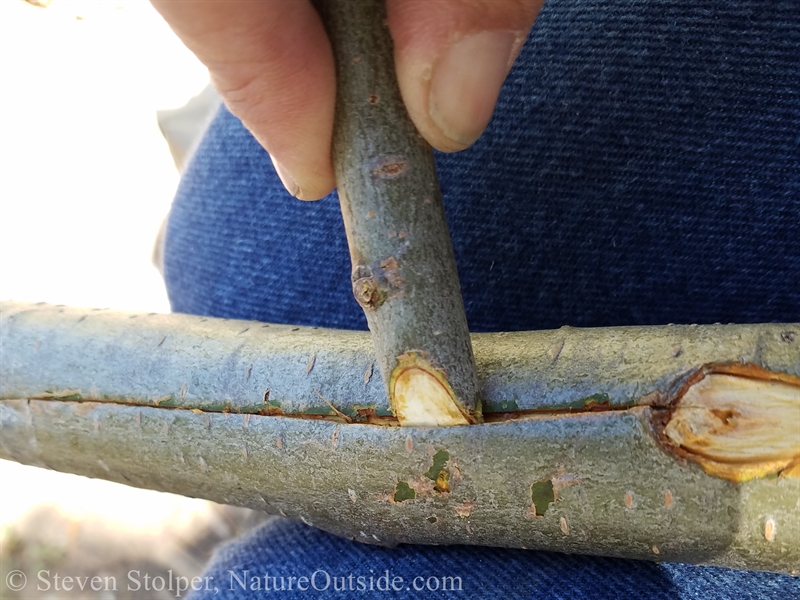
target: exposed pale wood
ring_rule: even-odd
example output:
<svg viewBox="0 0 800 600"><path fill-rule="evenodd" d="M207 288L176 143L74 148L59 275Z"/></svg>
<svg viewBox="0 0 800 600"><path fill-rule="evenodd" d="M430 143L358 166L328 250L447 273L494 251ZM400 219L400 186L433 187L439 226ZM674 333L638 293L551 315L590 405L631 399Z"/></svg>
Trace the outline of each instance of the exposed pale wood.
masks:
<svg viewBox="0 0 800 600"><path fill-rule="evenodd" d="M710 374L689 388L678 401L664 431L670 441L690 454L708 473L738 482L773 474L792 475L792 467L800 462L800 382L769 381L726 374Z"/></svg>
<svg viewBox="0 0 800 600"><path fill-rule="evenodd" d="M392 371L389 387L392 391L393 410L401 425L408 426L443 426L468 425L469 421L453 400L454 394L448 382L439 370L431 368L429 363L414 353L407 353L399 358L397 367Z"/></svg>

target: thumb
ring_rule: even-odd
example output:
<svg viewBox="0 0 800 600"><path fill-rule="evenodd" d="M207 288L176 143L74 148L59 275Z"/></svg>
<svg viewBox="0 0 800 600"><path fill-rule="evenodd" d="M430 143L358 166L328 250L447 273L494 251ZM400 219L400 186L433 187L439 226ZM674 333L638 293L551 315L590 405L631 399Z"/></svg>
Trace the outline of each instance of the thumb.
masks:
<svg viewBox="0 0 800 600"><path fill-rule="evenodd" d="M420 132L435 148L445 151L458 151L466 148L478 139L490 120L502 85L522 46L544 0L387 0L388 20L395 46L395 60L400 90L410 115Z"/></svg>

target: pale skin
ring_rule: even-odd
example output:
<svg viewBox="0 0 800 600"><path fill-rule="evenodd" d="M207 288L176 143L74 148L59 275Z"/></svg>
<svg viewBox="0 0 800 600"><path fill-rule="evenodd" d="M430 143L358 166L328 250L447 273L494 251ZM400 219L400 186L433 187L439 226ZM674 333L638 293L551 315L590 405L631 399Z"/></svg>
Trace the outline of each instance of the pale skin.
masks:
<svg viewBox="0 0 800 600"><path fill-rule="evenodd" d="M310 0L150 0L175 32L208 68L213 83L230 109L269 153L286 190L301 200L316 200L330 193L335 185L331 154L336 81L332 52L321 21ZM386 0L389 26L395 47L395 66L402 96L410 115L419 131L434 148L448 152L463 150L476 141L489 123L502 85L540 9L545 0Z"/></svg>

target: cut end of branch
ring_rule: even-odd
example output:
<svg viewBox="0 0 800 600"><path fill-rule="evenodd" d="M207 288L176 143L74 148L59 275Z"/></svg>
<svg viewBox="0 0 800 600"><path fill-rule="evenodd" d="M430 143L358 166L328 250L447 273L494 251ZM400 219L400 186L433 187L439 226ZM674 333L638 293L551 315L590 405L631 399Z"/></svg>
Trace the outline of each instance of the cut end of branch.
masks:
<svg viewBox="0 0 800 600"><path fill-rule="evenodd" d="M781 381L761 379L726 373L712 373L690 386L679 399L664 430L665 437L681 450L685 456L699 463L708 474L736 482L742 482L758 477L777 475L784 477L800 477L800 380L788 377Z"/></svg>
<svg viewBox="0 0 800 600"><path fill-rule="evenodd" d="M456 399L455 395L444 374L414 352L409 352L398 357L398 363L392 372L390 379L390 398L395 414L402 427L445 427L471 424L470 420L461 409Z"/></svg>

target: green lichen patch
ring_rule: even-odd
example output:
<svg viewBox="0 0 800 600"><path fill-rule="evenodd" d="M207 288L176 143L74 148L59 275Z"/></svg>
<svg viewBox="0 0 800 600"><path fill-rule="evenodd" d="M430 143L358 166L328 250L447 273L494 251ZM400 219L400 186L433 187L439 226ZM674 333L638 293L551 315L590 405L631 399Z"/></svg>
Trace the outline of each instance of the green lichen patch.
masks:
<svg viewBox="0 0 800 600"><path fill-rule="evenodd" d="M166 408L174 408L180 406L180 405L173 395L168 397L165 397L154 400L154 404L159 407Z"/></svg>
<svg viewBox="0 0 800 600"><path fill-rule="evenodd" d="M495 413L516 412L520 410L519 406L516 400L510 399L512 400L505 400L497 402L485 402L483 408L483 412L488 413Z"/></svg>
<svg viewBox="0 0 800 600"><path fill-rule="evenodd" d="M449 452L445 450L438 450L433 457L433 463L429 470L424 473L424 476L434 481L434 489L439 492L446 493L450 491L450 473L446 467L450 457Z"/></svg>
<svg viewBox="0 0 800 600"><path fill-rule="evenodd" d="M554 485L550 479L541 481L534 482L531 487L531 499L536 517L543 517L550 505L555 501Z"/></svg>
<svg viewBox="0 0 800 600"><path fill-rule="evenodd" d="M410 487L408 483L403 481L397 483L394 496L394 502L401 502L409 500L414 500L416 497L416 493L414 489Z"/></svg>
<svg viewBox="0 0 800 600"><path fill-rule="evenodd" d="M78 401L82 400L82 395L79 390L71 390L49 391L49 390L36 398L41 399L50 399L62 401Z"/></svg>
<svg viewBox="0 0 800 600"><path fill-rule="evenodd" d="M425 477L435 481L439 478L440 474L445 468L450 458L449 452L445 450L438 450L433 457L433 463L429 470L424 473Z"/></svg>

